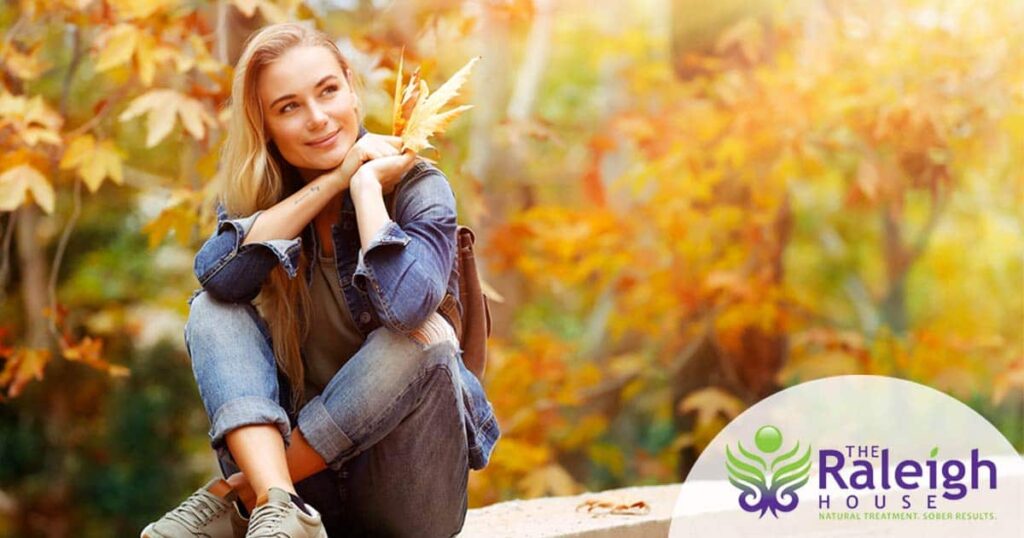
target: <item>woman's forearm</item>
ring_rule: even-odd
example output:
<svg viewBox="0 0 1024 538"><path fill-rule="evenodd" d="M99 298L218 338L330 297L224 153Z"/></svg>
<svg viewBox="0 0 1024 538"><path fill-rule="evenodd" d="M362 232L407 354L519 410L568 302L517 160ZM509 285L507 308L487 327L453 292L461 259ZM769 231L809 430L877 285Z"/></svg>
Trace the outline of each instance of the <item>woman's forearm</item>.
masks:
<svg viewBox="0 0 1024 538"><path fill-rule="evenodd" d="M358 182L358 186L354 183L352 194L356 215L361 247L365 250L381 228L385 226L390 219L383 198L382 188L379 182L372 178L362 181L353 177L353 182Z"/></svg>
<svg viewBox="0 0 1024 538"><path fill-rule="evenodd" d="M255 221L242 244L277 239L293 239L299 235L309 222L326 207L331 200L343 192L348 186L348 180L340 181L336 173L325 173L307 184L298 191L264 211Z"/></svg>

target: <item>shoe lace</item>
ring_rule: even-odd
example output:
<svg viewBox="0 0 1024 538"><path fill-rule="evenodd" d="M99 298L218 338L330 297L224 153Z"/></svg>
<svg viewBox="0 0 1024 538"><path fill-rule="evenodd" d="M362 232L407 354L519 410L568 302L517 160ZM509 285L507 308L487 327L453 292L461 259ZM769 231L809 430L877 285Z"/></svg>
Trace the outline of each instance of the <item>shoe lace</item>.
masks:
<svg viewBox="0 0 1024 538"><path fill-rule="evenodd" d="M275 536L274 532L279 526L281 520L288 516L292 508L285 504L269 502L256 508L251 517L247 538L268 537Z"/></svg>
<svg viewBox="0 0 1024 538"><path fill-rule="evenodd" d="M224 507L208 496L196 491L177 507L166 515L167 518L178 522L193 530L198 530L225 509Z"/></svg>

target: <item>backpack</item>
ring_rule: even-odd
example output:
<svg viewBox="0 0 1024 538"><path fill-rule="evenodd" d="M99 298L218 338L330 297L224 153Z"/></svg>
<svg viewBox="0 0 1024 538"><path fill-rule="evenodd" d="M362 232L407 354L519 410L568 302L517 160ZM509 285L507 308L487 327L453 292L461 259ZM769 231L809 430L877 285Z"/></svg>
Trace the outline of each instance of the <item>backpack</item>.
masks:
<svg viewBox="0 0 1024 538"><path fill-rule="evenodd" d="M482 380L486 365L487 339L491 331L491 319L487 295L483 291L476 266L474 249L475 235L469 227L459 225L456 232L457 250L455 262L459 287L459 295L458 300L447 292L437 311L450 322L455 329L463 354L463 362L472 373Z"/></svg>
<svg viewBox="0 0 1024 538"><path fill-rule="evenodd" d="M476 266L474 249L475 235L471 229L460 224L456 231L456 245L455 268L458 281L459 297L455 297L450 293L446 293L437 310L453 327L460 344L463 363L479 380L483 379L487 358L487 339L491 332L491 318L488 298L483 289ZM394 220L397 198L394 191L387 195L386 206L390 215Z"/></svg>

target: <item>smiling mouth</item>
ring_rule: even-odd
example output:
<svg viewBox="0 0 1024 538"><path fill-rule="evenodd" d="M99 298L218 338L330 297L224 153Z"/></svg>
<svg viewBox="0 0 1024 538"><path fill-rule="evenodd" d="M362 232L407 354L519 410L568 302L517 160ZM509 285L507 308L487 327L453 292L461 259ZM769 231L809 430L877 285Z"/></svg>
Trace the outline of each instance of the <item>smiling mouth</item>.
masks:
<svg viewBox="0 0 1024 538"><path fill-rule="evenodd" d="M333 144L339 134L341 130L340 129L323 138L306 143L306 145L313 147L327 147Z"/></svg>

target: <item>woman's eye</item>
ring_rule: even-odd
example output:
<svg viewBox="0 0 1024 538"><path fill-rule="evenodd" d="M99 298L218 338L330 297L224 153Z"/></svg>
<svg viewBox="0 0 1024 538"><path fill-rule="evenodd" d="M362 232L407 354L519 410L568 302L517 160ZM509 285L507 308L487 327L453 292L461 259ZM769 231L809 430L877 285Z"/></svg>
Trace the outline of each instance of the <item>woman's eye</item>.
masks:
<svg viewBox="0 0 1024 538"><path fill-rule="evenodd" d="M322 95L327 95L335 93L338 89L338 87L334 85L332 85L327 87L322 91Z"/></svg>
<svg viewBox="0 0 1024 538"><path fill-rule="evenodd" d="M283 113L289 112L291 110L296 106L295 103L287 103L287 104L282 107L281 107L280 111Z"/></svg>

